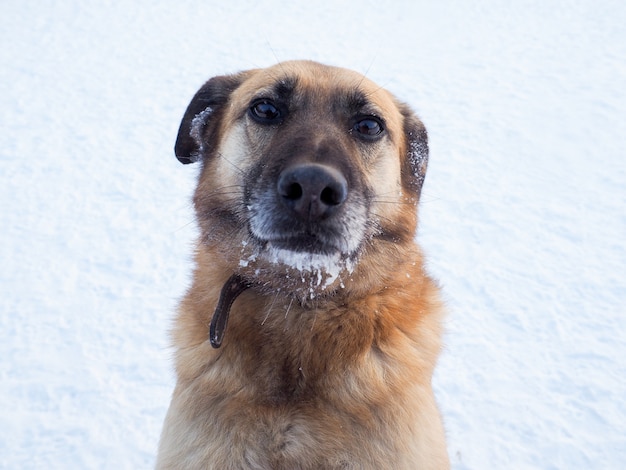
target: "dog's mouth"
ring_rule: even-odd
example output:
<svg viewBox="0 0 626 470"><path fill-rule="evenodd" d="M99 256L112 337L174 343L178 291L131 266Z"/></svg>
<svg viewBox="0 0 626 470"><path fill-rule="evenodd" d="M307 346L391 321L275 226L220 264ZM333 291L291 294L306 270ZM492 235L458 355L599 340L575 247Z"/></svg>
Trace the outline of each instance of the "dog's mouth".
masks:
<svg viewBox="0 0 626 470"><path fill-rule="evenodd" d="M352 257L359 249L364 237L365 215L361 214L348 215L320 222L316 224L307 224L284 216L270 205L269 207L261 206L253 206L248 223L248 236L256 248L257 254L270 260L274 258L274 252L281 251L293 253L293 257L327 256Z"/></svg>
<svg viewBox="0 0 626 470"><path fill-rule="evenodd" d="M308 231L298 234L290 234L286 236L278 236L263 240L256 238L252 233L251 236L255 239L257 244L264 250L270 251L274 249L289 251L296 253L315 255L330 255L344 252L348 248L333 240L329 240L328 237L322 237L315 233Z"/></svg>

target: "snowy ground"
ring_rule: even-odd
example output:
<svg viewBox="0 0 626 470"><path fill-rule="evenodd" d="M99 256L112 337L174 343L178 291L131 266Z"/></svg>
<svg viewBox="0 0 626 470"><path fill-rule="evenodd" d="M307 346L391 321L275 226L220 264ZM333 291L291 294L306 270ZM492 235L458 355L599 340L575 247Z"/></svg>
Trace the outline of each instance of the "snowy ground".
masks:
<svg viewBox="0 0 626 470"><path fill-rule="evenodd" d="M445 352L434 380L445 422L454 469L621 469L626 467L626 184L626 4L620 1L526 2L403 1L315 2L256 1L56 2L5 0L0 6L0 360L0 469L150 469L174 380L167 331L177 303L189 283L195 229L189 200L197 169L177 163L172 151L178 124L190 97L207 77L295 58L309 58L362 71L415 107L431 132L431 161L422 202L420 239L429 257L429 269L442 283L449 306Z"/></svg>

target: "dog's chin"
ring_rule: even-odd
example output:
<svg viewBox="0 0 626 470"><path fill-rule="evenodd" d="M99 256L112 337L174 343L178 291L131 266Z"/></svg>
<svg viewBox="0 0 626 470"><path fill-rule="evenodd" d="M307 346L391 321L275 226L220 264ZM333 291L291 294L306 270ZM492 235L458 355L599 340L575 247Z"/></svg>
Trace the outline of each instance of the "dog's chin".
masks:
<svg viewBox="0 0 626 470"><path fill-rule="evenodd" d="M263 241L255 240L242 251L238 272L242 275L253 285L260 289L270 292L288 292L303 300L316 298L328 295L343 287L342 279L353 272L358 257L357 253L345 253L334 245L297 239L295 240Z"/></svg>

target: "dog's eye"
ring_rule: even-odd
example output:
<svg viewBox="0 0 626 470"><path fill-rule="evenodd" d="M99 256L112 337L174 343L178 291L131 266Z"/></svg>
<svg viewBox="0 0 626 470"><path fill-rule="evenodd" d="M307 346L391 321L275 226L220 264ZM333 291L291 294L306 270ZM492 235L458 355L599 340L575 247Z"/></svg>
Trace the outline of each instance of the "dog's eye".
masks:
<svg viewBox="0 0 626 470"><path fill-rule="evenodd" d="M250 113L253 118L259 122L268 123L272 123L276 121L281 118L281 113L279 109L271 102L267 100L262 100L254 103L250 108Z"/></svg>
<svg viewBox="0 0 626 470"><path fill-rule="evenodd" d="M354 125L353 130L360 134L362 136L366 138L370 139L374 138L378 136L382 133L384 129L382 123L377 119L372 117L369 117L358 120Z"/></svg>

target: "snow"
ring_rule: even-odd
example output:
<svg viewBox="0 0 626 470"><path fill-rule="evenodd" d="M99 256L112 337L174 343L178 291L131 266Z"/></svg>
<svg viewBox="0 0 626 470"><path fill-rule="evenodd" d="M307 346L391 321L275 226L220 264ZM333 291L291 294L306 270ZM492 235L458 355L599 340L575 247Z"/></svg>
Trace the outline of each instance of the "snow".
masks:
<svg viewBox="0 0 626 470"><path fill-rule="evenodd" d="M315 294L318 290L323 291L333 285L336 281L341 279L341 274L348 275L354 271L354 262L352 259L343 257L339 252L324 254L320 254L299 252L278 248L270 245L267 256L270 263L276 264L281 270L281 266L286 267L285 271L287 274L293 269L302 273L306 273L309 280L309 287L311 298L314 298ZM306 284L306 279L303 274L301 281Z"/></svg>
<svg viewBox="0 0 626 470"><path fill-rule="evenodd" d="M285 2L93 1L46 2L7 0L0 7L0 204L0 469L124 469L151 468L174 381L167 334L177 303L190 281L195 228L190 200L198 165L180 165L172 151L180 120L192 95L209 77L296 58L308 58L361 71L417 109L429 132L431 155L421 203L419 240L427 253L429 271L441 281L449 309L445 350L433 381L447 430L449 451L454 469L622 469L626 462L626 166L623 159L626 130L626 4L617 1L421 2Z"/></svg>
<svg viewBox="0 0 626 470"><path fill-rule="evenodd" d="M197 144L199 149L198 152L201 155L204 150L204 143L202 133L210 115L213 113L213 109L209 106L199 113L192 119L190 135L194 140Z"/></svg>

